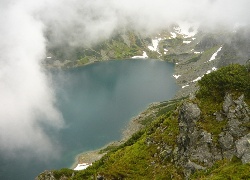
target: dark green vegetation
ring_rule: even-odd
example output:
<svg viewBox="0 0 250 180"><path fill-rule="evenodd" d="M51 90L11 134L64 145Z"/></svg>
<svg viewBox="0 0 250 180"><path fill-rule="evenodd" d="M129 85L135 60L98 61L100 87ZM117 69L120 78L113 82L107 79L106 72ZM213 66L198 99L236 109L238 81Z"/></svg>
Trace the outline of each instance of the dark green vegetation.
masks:
<svg viewBox="0 0 250 180"><path fill-rule="evenodd" d="M198 171L194 174L193 174L191 179L199 179L204 180L208 179L213 180L234 179L241 179L243 180L250 179L250 174L249 172L250 166L249 162L248 164L242 164L242 162L236 157L235 157L230 161L226 159L217 162L210 168L202 171Z"/></svg>
<svg viewBox="0 0 250 180"><path fill-rule="evenodd" d="M247 67L235 64L233 64L226 67L222 67L220 70L210 74L205 75L202 79L202 80L198 82L200 89L197 95L200 99L208 100L208 99L213 101L222 102L223 99L226 93L230 93L235 95L237 96L241 94L243 94L248 98L250 98L250 83L249 79L250 79L249 71Z"/></svg>
<svg viewBox="0 0 250 180"><path fill-rule="evenodd" d="M95 179L99 176L109 179L185 179L183 169L175 163L175 150L177 146L177 137L179 133L178 118L178 107L185 101L191 101L198 104L202 114L201 119L196 124L201 127L213 135L213 140L217 140L218 135L226 124L226 120L218 122L212 114L221 109L224 96L227 92L237 96L245 93L245 100L249 105L250 99L250 73L248 67L236 64L233 64L222 68L203 77L199 82L200 89L197 93L197 97L191 100L185 99L161 103L158 107L159 109L156 116L146 120L145 127L135 134L125 143L117 147L112 147L108 153L100 160L96 162L86 170L82 171L76 171L64 169L53 171L54 177L58 179L63 176L69 179ZM189 179L250 179L249 164L242 164L238 158L234 157L232 160L225 159L218 161L211 167L204 170L195 172ZM249 124L244 127L250 127Z"/></svg>
<svg viewBox="0 0 250 180"><path fill-rule="evenodd" d="M248 70L247 66L244 66L236 64L232 64L228 66L223 67L219 70L209 74L204 75L201 81L198 82L199 88L200 88L197 94L197 102L202 111L203 121L197 122L201 127L214 135L214 140L217 140L219 134L225 126L227 121L225 120L218 122L215 117L214 113L220 110L222 106L223 100L226 94L229 93L236 97L238 97L243 94L245 95L245 100L249 105L250 101L250 73Z"/></svg>

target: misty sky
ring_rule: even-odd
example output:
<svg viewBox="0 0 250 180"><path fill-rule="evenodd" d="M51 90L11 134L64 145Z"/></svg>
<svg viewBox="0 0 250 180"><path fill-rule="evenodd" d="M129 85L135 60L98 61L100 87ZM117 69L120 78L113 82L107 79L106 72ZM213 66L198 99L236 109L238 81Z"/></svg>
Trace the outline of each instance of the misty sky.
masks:
<svg viewBox="0 0 250 180"><path fill-rule="evenodd" d="M122 28L130 28L140 33L150 34L167 27L173 23L186 22L192 24L200 25L210 29L215 29L219 26L224 26L232 29L238 26L249 25L250 19L249 10L250 4L250 0L133 0L120 1L116 0L39 0L34 1L30 0L1 0L0 5L0 101L0 152L5 152L10 155L18 150L25 150L36 155L46 155L56 153L58 149L53 145L55 142L44 131L42 124L50 126L56 131L64 127L63 118L56 106L56 100L51 82L45 71L40 64L46 57L46 46L48 42L44 35L49 32L52 38L52 43L59 44L66 41L71 44L90 45L105 39L111 37L113 33Z"/></svg>

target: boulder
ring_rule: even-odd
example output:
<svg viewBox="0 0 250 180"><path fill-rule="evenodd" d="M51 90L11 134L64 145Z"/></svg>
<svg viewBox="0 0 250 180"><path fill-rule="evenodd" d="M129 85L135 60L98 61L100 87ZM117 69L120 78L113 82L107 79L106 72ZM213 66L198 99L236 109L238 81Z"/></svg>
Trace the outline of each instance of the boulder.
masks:
<svg viewBox="0 0 250 180"><path fill-rule="evenodd" d="M246 135L235 142L236 146L236 156L241 159L242 163L245 164L250 162L250 133Z"/></svg>
<svg viewBox="0 0 250 180"><path fill-rule="evenodd" d="M190 123L195 122L199 119L201 112L197 104L194 104L189 102L185 102L181 107L179 113L179 120L184 122L185 123L189 124Z"/></svg>
<svg viewBox="0 0 250 180"><path fill-rule="evenodd" d="M198 170L202 170L206 169L206 168L191 161L189 161L185 166L186 171L185 172L185 176L188 177L196 171Z"/></svg>
<svg viewBox="0 0 250 180"><path fill-rule="evenodd" d="M214 115L216 116L216 120L219 121L219 122L224 120L223 115L222 116L221 112L215 112Z"/></svg>
<svg viewBox="0 0 250 180"><path fill-rule="evenodd" d="M48 170L45 170L45 171L35 178L35 180L56 180L56 178L54 176L53 172Z"/></svg>
<svg viewBox="0 0 250 180"><path fill-rule="evenodd" d="M222 132L221 134L220 132L219 139L220 140L218 140L222 149L224 150L228 150L233 148L234 146L234 140L232 135L228 132Z"/></svg>
<svg viewBox="0 0 250 180"><path fill-rule="evenodd" d="M233 105L233 99L231 94L226 94L225 99L224 97L223 107L223 111L227 114L229 111L229 107Z"/></svg>

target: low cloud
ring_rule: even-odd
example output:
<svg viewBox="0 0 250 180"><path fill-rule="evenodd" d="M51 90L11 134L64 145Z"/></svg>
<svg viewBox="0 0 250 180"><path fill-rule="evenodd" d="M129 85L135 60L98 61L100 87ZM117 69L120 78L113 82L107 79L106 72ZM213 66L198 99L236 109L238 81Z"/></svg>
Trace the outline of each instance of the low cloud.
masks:
<svg viewBox="0 0 250 180"><path fill-rule="evenodd" d="M46 47L50 42L56 47L66 42L72 46L90 46L110 37L118 30L125 29L132 29L139 33L149 34L165 28L176 22L185 22L197 24L210 29L215 29L219 26L224 26L232 29L238 26L249 25L250 19L249 9L250 5L250 0L202 0L130 0L125 1L109 0L56 0L52 1L46 0L39 0L35 1L27 0L2 0L0 3L0 21L1 25L0 32L0 97L1 101L0 106L0 150L7 152L15 152L15 150L27 150L31 151L35 154L50 154L56 150L55 143L46 133L44 129L44 125L51 126L54 130L58 130L63 127L63 119L61 114L56 107L56 100L51 82L45 71L41 66L41 62L46 56Z"/></svg>
<svg viewBox="0 0 250 180"><path fill-rule="evenodd" d="M12 1L3 5L2 7L0 22L1 26L0 31L1 40L0 45L0 97L1 101L0 106L0 150L12 155L17 151L23 150L25 152L32 153L37 155L54 154L55 148L52 141L46 134L42 127L46 124L58 128L62 127L63 123L61 113L56 109L55 102L54 93L48 78L40 65L41 60L45 57L46 41L43 35L43 23L35 19L31 10L25 8L23 4Z"/></svg>
<svg viewBox="0 0 250 180"><path fill-rule="evenodd" d="M64 0L48 6L41 11L41 17L46 26L50 31L51 42L59 44L66 41L72 45L82 45L89 46L112 36L117 30L126 29L131 29L143 34L150 34L168 27L174 23L182 23L182 22L199 25L207 29L215 29L223 27L232 29L240 25L249 25L250 20L250 16L248 8L250 4L249 0L241 0L237 1L229 0L187 0L129 0L125 1L107 0L85 0L81 1L77 0L70 1Z"/></svg>

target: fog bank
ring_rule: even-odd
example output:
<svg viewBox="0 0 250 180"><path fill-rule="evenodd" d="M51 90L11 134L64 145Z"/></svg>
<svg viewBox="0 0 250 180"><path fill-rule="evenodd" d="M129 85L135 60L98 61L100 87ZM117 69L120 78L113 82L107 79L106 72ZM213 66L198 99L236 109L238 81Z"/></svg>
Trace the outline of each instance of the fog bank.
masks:
<svg viewBox="0 0 250 180"><path fill-rule="evenodd" d="M34 154L43 156L54 155L58 153L58 145L55 139L48 136L44 129L44 125L52 127L54 131L60 130L63 126L63 118L56 106L56 100L51 82L45 71L41 66L41 62L46 56L46 47L48 43L52 43L56 46L66 42L72 46L79 45L88 47L110 37L117 31L121 29L131 29L139 33L148 34L164 29L174 23L182 22L199 25L211 29L215 29L219 26L223 26L234 29L236 27L249 25L250 19L249 10L250 4L250 0L202 0L132 0L123 1L111 0L56 0L52 1L46 0L39 0L35 1L27 0L2 0L0 3L0 21L1 25L0 32L0 97L1 101L0 106L0 150L9 154L13 154L17 151L23 151ZM46 39L49 35L50 39Z"/></svg>

